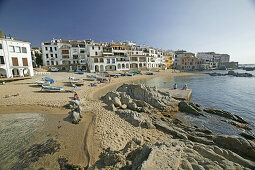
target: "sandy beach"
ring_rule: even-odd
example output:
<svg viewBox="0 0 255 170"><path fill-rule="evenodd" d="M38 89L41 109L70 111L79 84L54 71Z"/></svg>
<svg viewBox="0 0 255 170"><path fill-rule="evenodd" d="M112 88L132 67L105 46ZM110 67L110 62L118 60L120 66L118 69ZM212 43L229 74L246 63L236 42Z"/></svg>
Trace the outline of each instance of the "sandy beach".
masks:
<svg viewBox="0 0 255 170"><path fill-rule="evenodd" d="M137 75L133 77L126 77L112 78L112 82L98 85L95 87L89 87L90 81L85 81L84 86L77 88L81 90L76 90L80 98L85 99L84 116L80 124L76 125L73 124L67 119L69 110L63 107L70 101L73 96L73 93L67 92L54 92L56 93L43 92L40 87L35 84L35 81L40 79L46 75L36 75L31 79L11 82L0 86L0 114L21 113L42 113L45 117L45 126L38 131L36 135L45 135L45 139L51 137L55 139L60 143L61 147L60 151L54 154L45 156L41 158L36 162L31 164L31 168L37 168L50 166L52 168L58 168L57 158L63 157L67 159L69 163L85 167L93 164L97 160L99 155L103 149L110 148L114 150L118 150L122 148L134 137L141 137L146 141L154 141L160 136L166 136L168 135L153 129L145 129L133 126L129 123L122 119L115 113L106 109L104 103L99 98L107 92L115 88L124 83L130 82L141 79L146 79L158 76L173 76L196 75L198 73L188 73L182 72L175 73L171 70L163 70L165 71L155 72L153 76L145 75ZM53 84L56 86L64 86L65 90L71 91L73 87L69 86L68 77L85 78L86 74L82 75L71 73L55 72L57 73L50 73L48 76L57 81Z"/></svg>

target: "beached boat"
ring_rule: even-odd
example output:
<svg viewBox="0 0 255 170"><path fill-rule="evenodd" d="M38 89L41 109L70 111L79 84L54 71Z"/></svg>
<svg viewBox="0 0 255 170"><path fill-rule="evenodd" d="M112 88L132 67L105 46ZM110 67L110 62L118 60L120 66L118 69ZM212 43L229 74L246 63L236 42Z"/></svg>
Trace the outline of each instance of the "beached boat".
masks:
<svg viewBox="0 0 255 170"><path fill-rule="evenodd" d="M37 80L35 83L40 86L45 85L50 85L50 82L48 81L41 80Z"/></svg>
<svg viewBox="0 0 255 170"><path fill-rule="evenodd" d="M44 80L46 82L54 83L55 81L55 80L49 77L45 77Z"/></svg>
<svg viewBox="0 0 255 170"><path fill-rule="evenodd" d="M95 81L97 77L96 75L87 75L85 80L91 81Z"/></svg>
<svg viewBox="0 0 255 170"><path fill-rule="evenodd" d="M63 91L64 89L64 87L56 86L52 86L46 85L48 86L42 85L42 90L47 91Z"/></svg>
<svg viewBox="0 0 255 170"><path fill-rule="evenodd" d="M146 75L153 75L153 73L151 72L146 72Z"/></svg>
<svg viewBox="0 0 255 170"><path fill-rule="evenodd" d="M79 74L84 74L86 72L79 70L78 69L76 73Z"/></svg>

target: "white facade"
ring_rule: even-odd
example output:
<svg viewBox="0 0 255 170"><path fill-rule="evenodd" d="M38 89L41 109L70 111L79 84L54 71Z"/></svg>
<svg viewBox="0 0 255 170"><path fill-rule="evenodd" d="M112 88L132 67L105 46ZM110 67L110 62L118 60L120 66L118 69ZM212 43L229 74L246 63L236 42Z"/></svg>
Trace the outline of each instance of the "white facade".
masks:
<svg viewBox="0 0 255 170"><path fill-rule="evenodd" d="M0 38L0 75L3 77L11 78L13 77L17 77L32 76L34 75L33 70L31 54L30 43L28 42L21 41L15 40L12 38Z"/></svg>
<svg viewBox="0 0 255 170"><path fill-rule="evenodd" d="M82 66L86 65L86 70L92 72L100 72L118 70L116 71L135 69L152 69L162 67L165 63L165 59L163 54L165 50L159 50L151 47L145 46L138 46L131 42L125 42L97 43L91 40L77 41L65 41L54 39L50 42L42 43L42 47L43 59L44 65L50 66L63 65L72 65L77 64L77 69ZM80 53L82 49L83 53Z"/></svg>

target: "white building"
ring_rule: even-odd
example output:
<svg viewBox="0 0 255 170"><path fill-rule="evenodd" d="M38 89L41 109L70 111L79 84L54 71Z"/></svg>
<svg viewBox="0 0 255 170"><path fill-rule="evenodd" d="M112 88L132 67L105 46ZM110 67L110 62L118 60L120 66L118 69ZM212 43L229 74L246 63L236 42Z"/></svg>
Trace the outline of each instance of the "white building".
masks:
<svg viewBox="0 0 255 170"><path fill-rule="evenodd" d="M88 71L93 72L100 72L117 70L118 71L124 70L128 71L129 70L156 69L165 65L164 50L161 50L146 46L139 46L134 43L128 41L126 42L113 42L109 43L99 42L95 42L91 40L75 41L65 41L54 39L50 42L42 43L43 63L47 66L59 66L61 70L67 70L72 71L83 68ZM61 69L61 67L70 67L67 69Z"/></svg>
<svg viewBox="0 0 255 170"><path fill-rule="evenodd" d="M1 77L5 77L9 78L16 77L33 76L34 75L33 71L32 60L31 56L30 43L28 42L16 40L12 38L8 37L6 38L0 38L0 73Z"/></svg>
<svg viewBox="0 0 255 170"><path fill-rule="evenodd" d="M209 67L212 68L218 68L221 63L225 63L229 62L230 58L231 57L227 54L217 54L214 52L198 52L197 55L197 57L204 60L206 64L209 64Z"/></svg>

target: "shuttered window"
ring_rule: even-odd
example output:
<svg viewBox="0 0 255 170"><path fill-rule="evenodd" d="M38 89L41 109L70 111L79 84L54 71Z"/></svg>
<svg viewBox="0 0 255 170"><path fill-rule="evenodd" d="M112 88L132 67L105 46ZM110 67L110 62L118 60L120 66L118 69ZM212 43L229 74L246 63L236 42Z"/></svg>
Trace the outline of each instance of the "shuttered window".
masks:
<svg viewBox="0 0 255 170"><path fill-rule="evenodd" d="M14 57L12 57L12 62L13 66L19 66L18 62L18 58Z"/></svg>
<svg viewBox="0 0 255 170"><path fill-rule="evenodd" d="M23 66L28 66L28 63L27 58L22 58Z"/></svg>

